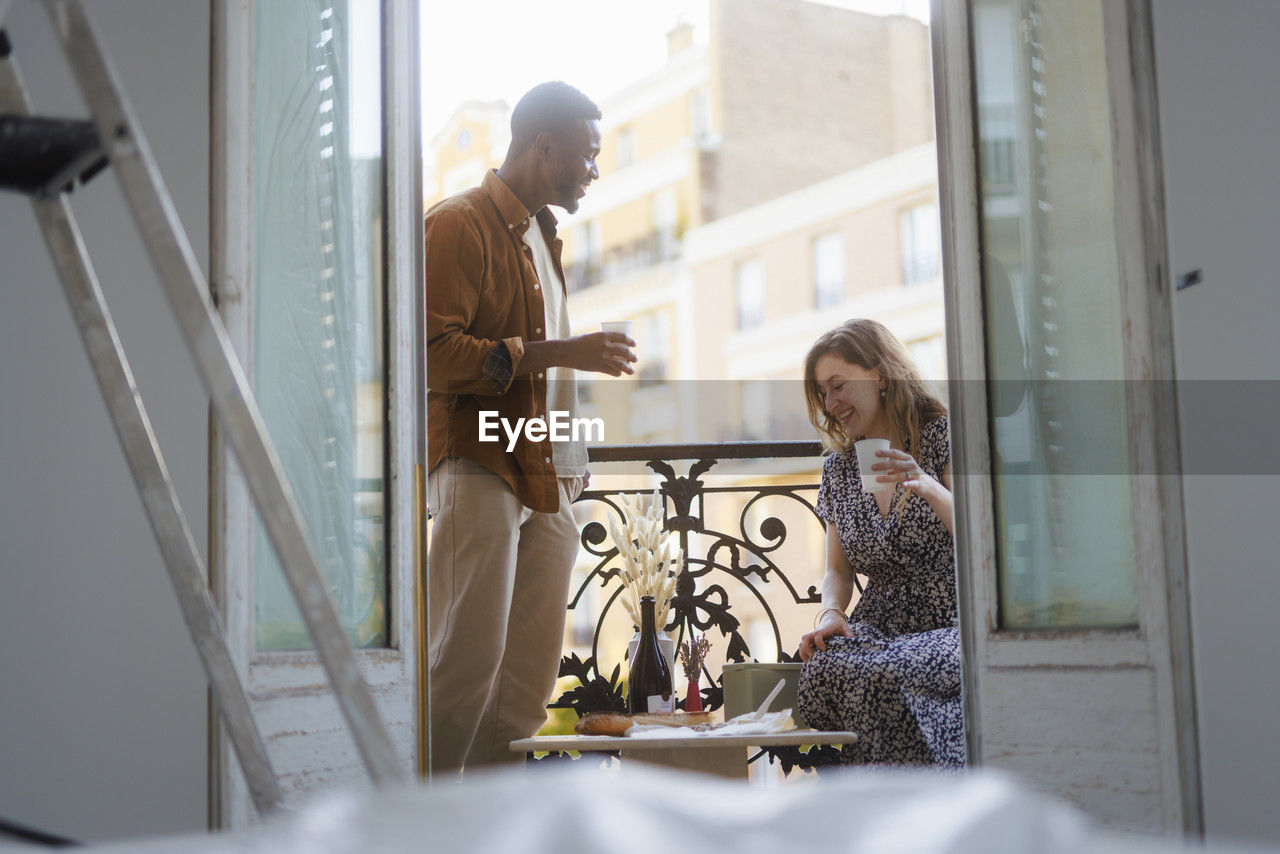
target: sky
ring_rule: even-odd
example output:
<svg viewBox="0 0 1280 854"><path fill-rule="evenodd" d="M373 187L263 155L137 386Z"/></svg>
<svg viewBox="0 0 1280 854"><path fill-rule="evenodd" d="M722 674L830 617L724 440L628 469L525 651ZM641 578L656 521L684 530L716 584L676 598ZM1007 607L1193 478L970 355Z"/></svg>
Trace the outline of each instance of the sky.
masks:
<svg viewBox="0 0 1280 854"><path fill-rule="evenodd" d="M505 100L510 106L534 84L559 78L581 89L599 102L643 75L661 67L666 60L666 32L682 19L695 26L695 40L705 44L707 31L707 0L452 0L421 0L422 113L424 141L430 140L460 103L469 100ZM824 4L880 14L907 13L927 21L928 0L823 0Z"/></svg>

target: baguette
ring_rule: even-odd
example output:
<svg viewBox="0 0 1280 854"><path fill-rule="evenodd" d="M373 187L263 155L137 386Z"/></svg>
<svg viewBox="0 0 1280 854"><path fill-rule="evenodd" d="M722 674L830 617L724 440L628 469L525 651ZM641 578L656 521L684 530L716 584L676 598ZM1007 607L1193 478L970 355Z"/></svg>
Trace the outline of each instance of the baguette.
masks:
<svg viewBox="0 0 1280 854"><path fill-rule="evenodd" d="M631 716L622 713L604 712L592 712L581 718L573 728L577 734L588 735L623 736L628 728L632 725Z"/></svg>

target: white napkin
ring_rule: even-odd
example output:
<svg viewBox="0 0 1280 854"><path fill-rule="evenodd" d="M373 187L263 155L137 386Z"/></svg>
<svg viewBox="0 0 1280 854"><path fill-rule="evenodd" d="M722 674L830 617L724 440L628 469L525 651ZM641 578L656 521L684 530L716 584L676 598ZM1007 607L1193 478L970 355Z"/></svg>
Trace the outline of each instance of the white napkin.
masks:
<svg viewBox="0 0 1280 854"><path fill-rule="evenodd" d="M631 738L707 737L770 734L798 729L791 715L791 708L776 712L751 712L736 717L722 724L709 724L696 727L672 727L657 725L634 725L626 730L626 737Z"/></svg>
<svg viewBox="0 0 1280 854"><path fill-rule="evenodd" d="M698 727L669 727L658 725L633 725L625 731L628 738L648 738L755 735L783 732L797 729L789 708L776 712L766 711L785 683L781 679L757 710L740 715L722 724L703 725Z"/></svg>
<svg viewBox="0 0 1280 854"><path fill-rule="evenodd" d="M783 732L798 729L791 715L791 709L787 708L776 712L753 712L735 717L713 731L716 735L748 735Z"/></svg>

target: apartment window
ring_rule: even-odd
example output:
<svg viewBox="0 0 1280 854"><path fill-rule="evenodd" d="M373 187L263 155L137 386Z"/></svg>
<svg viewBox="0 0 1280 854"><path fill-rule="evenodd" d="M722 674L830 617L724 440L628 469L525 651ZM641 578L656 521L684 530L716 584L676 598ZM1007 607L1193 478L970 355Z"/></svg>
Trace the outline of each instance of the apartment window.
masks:
<svg viewBox="0 0 1280 854"><path fill-rule="evenodd" d="M1013 138L994 138L983 140L980 145L981 158L980 162L983 190L987 195L1010 194L1016 192L1016 158Z"/></svg>
<svg viewBox="0 0 1280 854"><path fill-rule="evenodd" d="M671 348L670 323L668 314L664 311L646 315L639 320L637 327L638 354L640 361L637 373L637 379L640 386L657 385L666 381L668 373L667 367Z"/></svg>
<svg viewBox="0 0 1280 854"><path fill-rule="evenodd" d="M937 205L932 202L911 208L902 212L900 220L900 233L902 260L903 284L910 285L926 281L938 276L940 269L940 224Z"/></svg>
<svg viewBox="0 0 1280 854"><path fill-rule="evenodd" d="M591 220L577 227L574 232L573 260L565 266L566 286L571 293L598 284L602 277L602 245L600 224L598 220Z"/></svg>
<svg viewBox="0 0 1280 854"><path fill-rule="evenodd" d="M763 264L758 258L738 263L735 272L737 304L737 324L739 329L745 330L762 324L764 320L765 286L765 276Z"/></svg>
<svg viewBox="0 0 1280 854"><path fill-rule="evenodd" d="M621 169L631 165L637 161L637 142L634 128L627 127L619 130L617 140L617 167Z"/></svg>
<svg viewBox="0 0 1280 854"><path fill-rule="evenodd" d="M600 224L598 220L591 220L579 227L578 236L581 248L580 253L581 259L588 263L598 263L602 249Z"/></svg>
<svg viewBox="0 0 1280 854"><path fill-rule="evenodd" d="M689 102L691 134L696 140L709 135L712 129L710 92L706 89L699 89L691 93Z"/></svg>
<svg viewBox="0 0 1280 854"><path fill-rule="evenodd" d="M843 235L835 232L818 237L812 243L814 284L815 290L815 306L820 309L835 305L844 300L846 279L845 256L845 247Z"/></svg>
<svg viewBox="0 0 1280 854"><path fill-rule="evenodd" d="M678 202L675 187L668 187L654 194L651 205L651 221L655 230L674 230L678 221Z"/></svg>
<svg viewBox="0 0 1280 854"><path fill-rule="evenodd" d="M653 196L651 208L651 220L654 238L654 261L660 263L670 260L678 255L678 202L675 189L669 187L660 191Z"/></svg>

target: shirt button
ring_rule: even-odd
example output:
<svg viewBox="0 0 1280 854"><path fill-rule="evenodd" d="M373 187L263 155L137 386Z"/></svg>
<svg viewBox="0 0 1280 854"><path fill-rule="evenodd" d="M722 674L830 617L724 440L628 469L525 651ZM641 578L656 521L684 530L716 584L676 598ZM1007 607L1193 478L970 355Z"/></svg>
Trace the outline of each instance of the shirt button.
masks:
<svg viewBox="0 0 1280 854"><path fill-rule="evenodd" d="M550 462L551 464L551 459L550 457L546 457L545 459L544 457L544 462L549 464Z"/></svg>
<svg viewBox="0 0 1280 854"><path fill-rule="evenodd" d="M544 377L544 373L540 372L536 375L538 379L543 379Z"/></svg>
<svg viewBox="0 0 1280 854"><path fill-rule="evenodd" d="M533 287L535 291L540 290L540 284L536 283L533 286Z"/></svg>
<svg viewBox="0 0 1280 854"><path fill-rule="evenodd" d="M535 328L535 333L537 334L541 334L542 332L542 328L538 327L539 328Z"/></svg>

